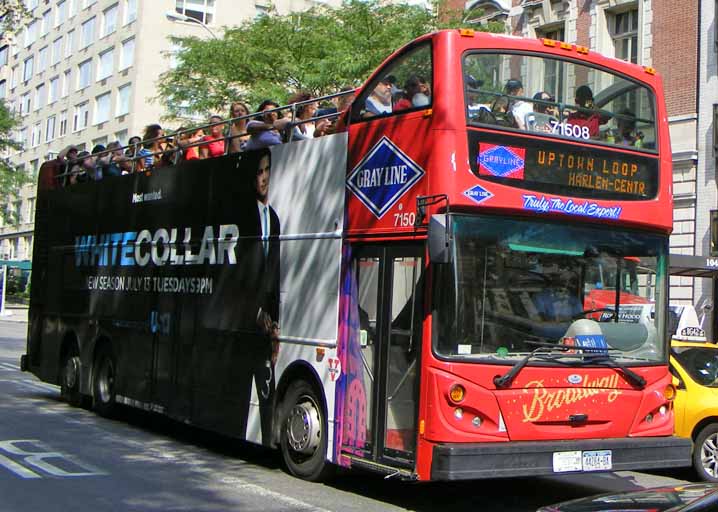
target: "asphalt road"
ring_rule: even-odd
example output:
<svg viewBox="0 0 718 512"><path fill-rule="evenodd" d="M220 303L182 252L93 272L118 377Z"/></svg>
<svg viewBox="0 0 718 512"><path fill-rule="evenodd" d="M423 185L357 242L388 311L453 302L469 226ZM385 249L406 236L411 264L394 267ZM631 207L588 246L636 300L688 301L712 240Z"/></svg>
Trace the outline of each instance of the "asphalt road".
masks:
<svg viewBox="0 0 718 512"><path fill-rule="evenodd" d="M406 483L360 473L342 474L327 484L308 483L291 477L282 470L279 453L200 431L147 413L125 409L117 419L102 418L87 410L70 407L59 400L59 388L38 381L34 376L19 371L19 357L24 351L26 323L0 320L0 512L167 511L215 512L236 511L364 512L413 510L418 511L493 511L526 512L546 504L607 491L633 489L683 482L692 475L686 471L657 474L626 472L574 476L453 483Z"/></svg>

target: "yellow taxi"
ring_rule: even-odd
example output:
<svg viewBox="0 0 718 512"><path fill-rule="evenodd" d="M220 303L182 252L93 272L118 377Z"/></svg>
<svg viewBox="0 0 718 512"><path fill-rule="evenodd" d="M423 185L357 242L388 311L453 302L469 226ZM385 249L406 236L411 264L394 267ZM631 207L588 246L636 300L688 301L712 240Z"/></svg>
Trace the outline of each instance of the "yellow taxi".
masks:
<svg viewBox="0 0 718 512"><path fill-rule="evenodd" d="M673 338L671 346L670 364L677 392L674 402L675 412L675 435L693 440L693 466L701 479L712 482L718 482L718 345L712 343L680 341Z"/></svg>

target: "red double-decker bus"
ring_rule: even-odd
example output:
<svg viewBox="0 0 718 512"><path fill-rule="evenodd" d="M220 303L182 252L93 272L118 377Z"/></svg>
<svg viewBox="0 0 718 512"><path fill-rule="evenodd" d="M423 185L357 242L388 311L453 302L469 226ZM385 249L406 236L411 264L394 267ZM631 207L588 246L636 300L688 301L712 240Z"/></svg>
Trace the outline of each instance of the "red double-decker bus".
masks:
<svg viewBox="0 0 718 512"><path fill-rule="evenodd" d="M64 187L52 187L43 168L38 196L28 346L21 367L59 385L73 404L90 399L98 412L109 415L118 403L147 409L232 436L279 448L290 472L305 479L320 479L332 465L364 468L407 479L446 480L685 466L690 464L690 442L672 437L674 390L668 370L667 302L668 237L672 227L671 150L661 82L654 70L610 59L571 44L451 30L420 37L387 59L360 90L334 135ZM627 271L632 295L655 303L655 314L634 323L620 321ZM616 290L609 306L587 307L595 289Z"/></svg>

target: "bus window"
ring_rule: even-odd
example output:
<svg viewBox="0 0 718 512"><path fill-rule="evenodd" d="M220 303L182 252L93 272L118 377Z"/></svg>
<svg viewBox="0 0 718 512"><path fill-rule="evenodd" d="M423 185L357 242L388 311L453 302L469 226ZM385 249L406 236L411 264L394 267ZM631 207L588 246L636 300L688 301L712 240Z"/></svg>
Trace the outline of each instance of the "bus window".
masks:
<svg viewBox="0 0 718 512"><path fill-rule="evenodd" d="M539 132L564 138L596 141L611 145L628 146L640 150L652 150L656 149L655 106L654 96L648 88L618 75L577 63L554 58L525 55L478 52L469 54L464 59L465 97L467 105L467 122L472 124ZM508 113L511 122L507 123L504 119Z"/></svg>
<svg viewBox="0 0 718 512"><path fill-rule="evenodd" d="M430 44L426 43L412 49L396 59L379 74L374 79L364 90L362 94L354 103L351 120L356 121L391 115L417 109L430 108L432 101L433 70Z"/></svg>

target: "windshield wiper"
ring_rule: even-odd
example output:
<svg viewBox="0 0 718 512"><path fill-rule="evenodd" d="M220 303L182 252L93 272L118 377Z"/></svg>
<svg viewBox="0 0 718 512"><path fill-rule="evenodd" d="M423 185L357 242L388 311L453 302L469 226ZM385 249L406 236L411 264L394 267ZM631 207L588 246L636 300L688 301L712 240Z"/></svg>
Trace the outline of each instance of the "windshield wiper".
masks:
<svg viewBox="0 0 718 512"><path fill-rule="evenodd" d="M517 375L527 364L532 358L540 356L545 357L552 355L550 350L547 353L547 348L551 347L551 348L561 350L561 345L542 343L540 346L533 350L513 365L505 375L501 376L495 376L493 380L494 383L497 388L503 388L509 386L513 381ZM532 342L537 344L542 342ZM566 347L567 349L573 347Z"/></svg>
<svg viewBox="0 0 718 512"><path fill-rule="evenodd" d="M613 359L606 355L600 355L598 356L591 354L589 362L617 369L620 369L626 379L633 385L641 389L644 389L647 381L640 375L621 363Z"/></svg>

